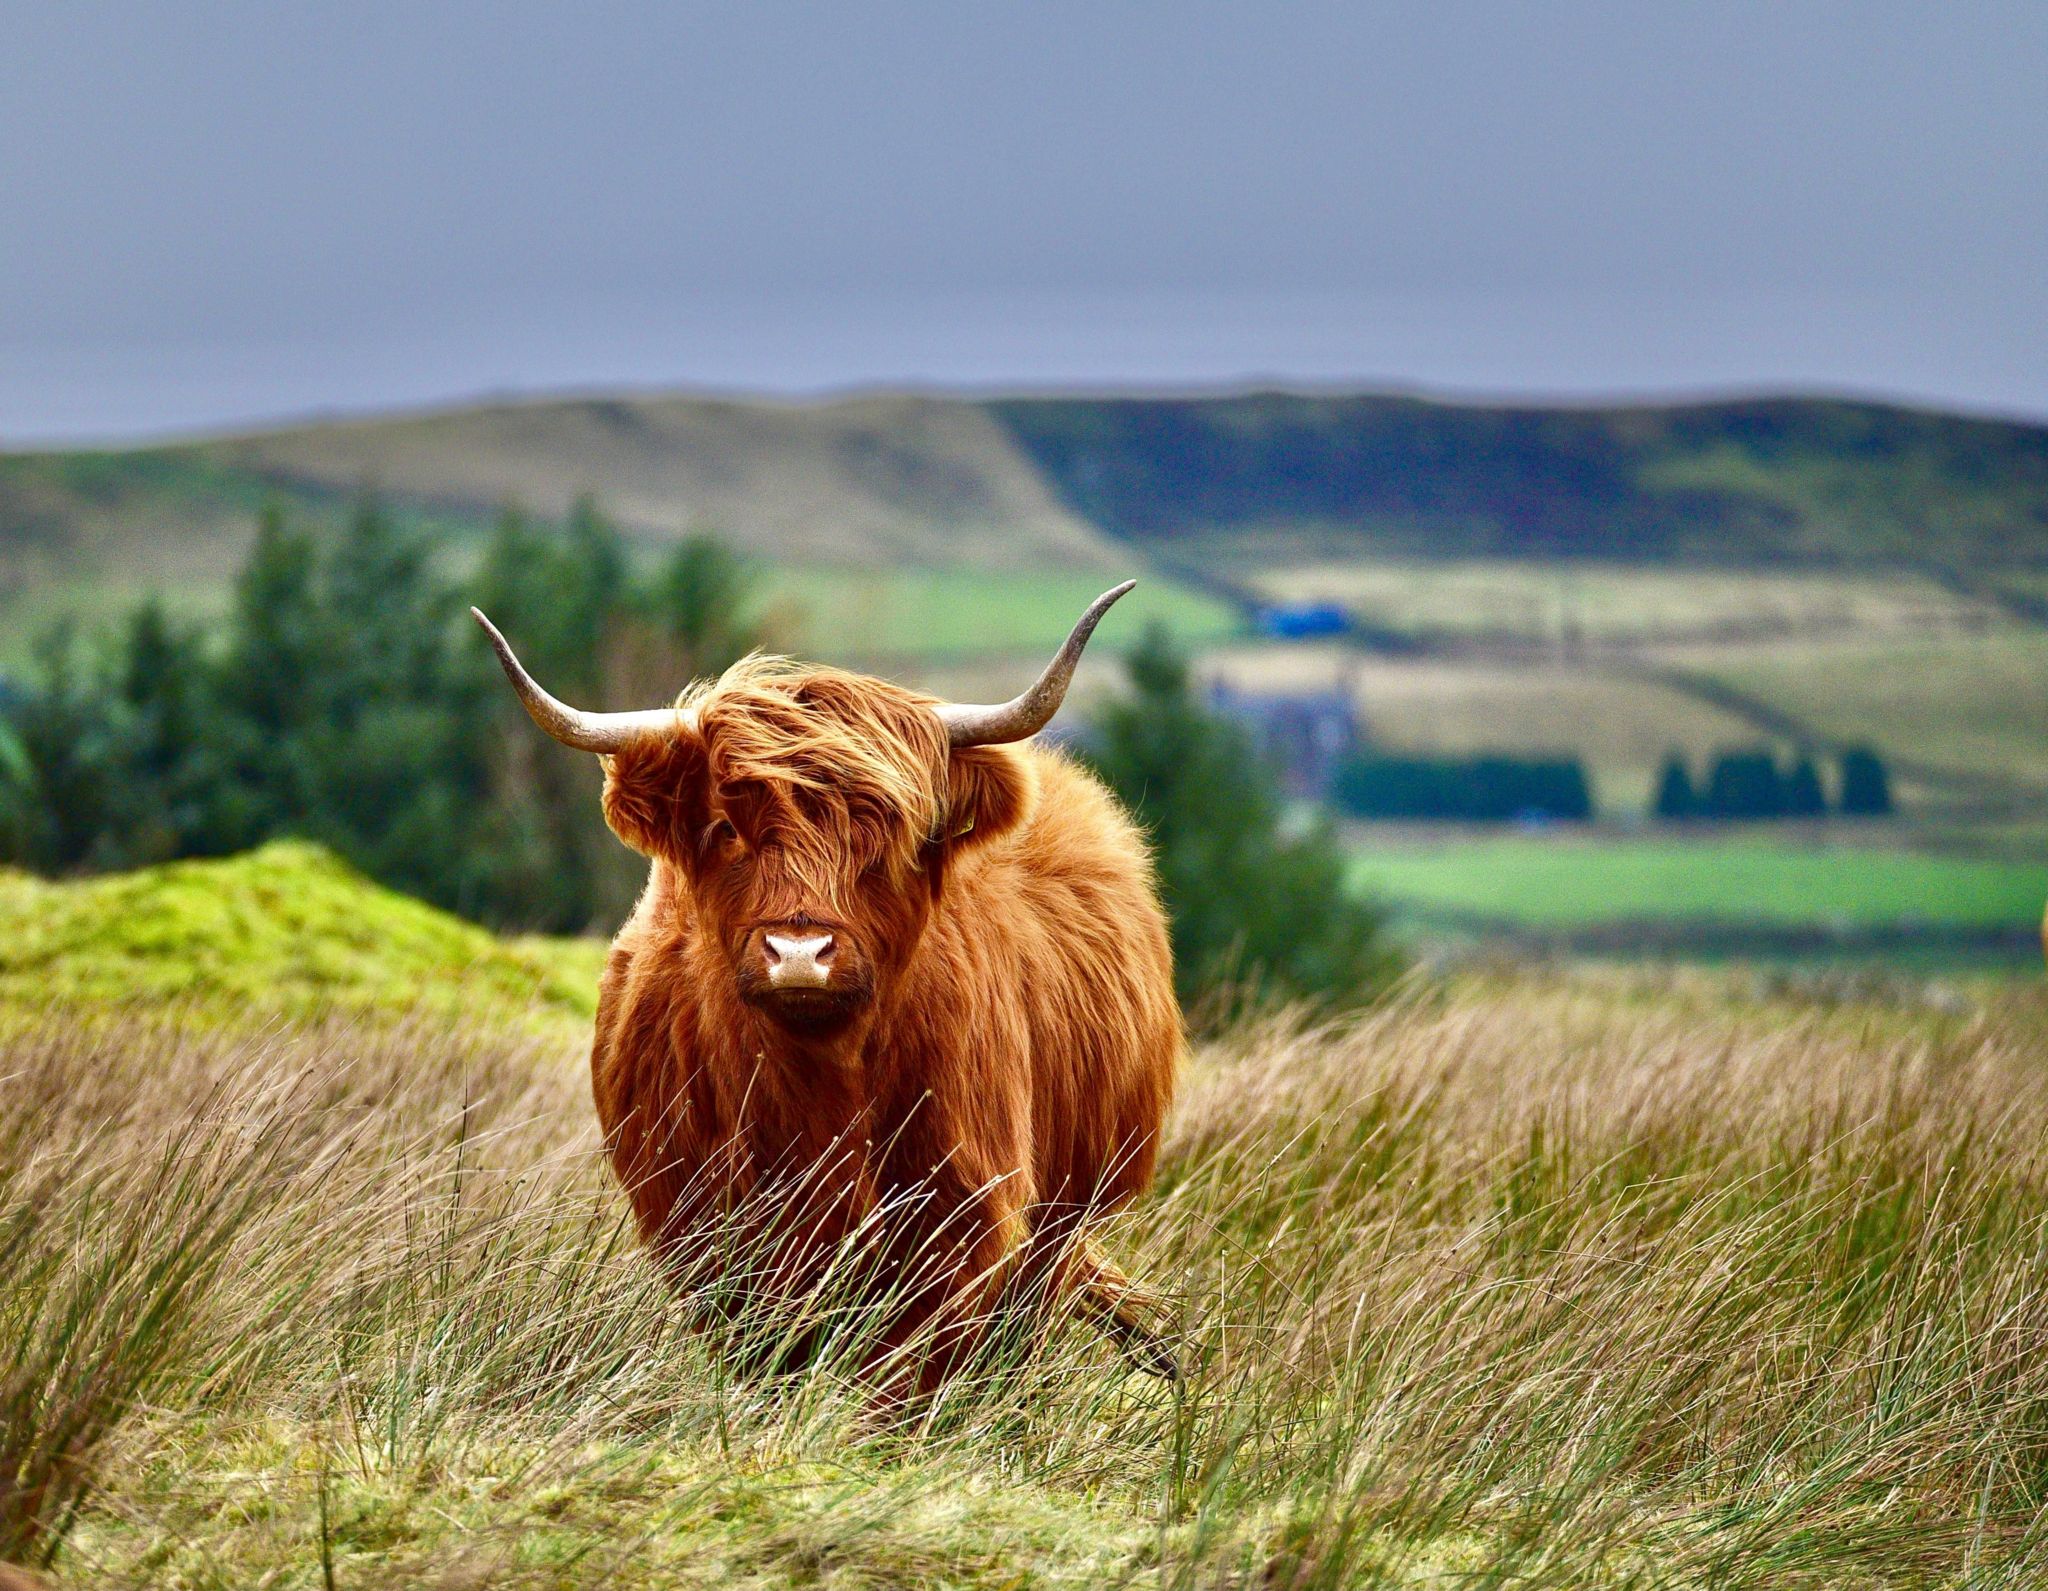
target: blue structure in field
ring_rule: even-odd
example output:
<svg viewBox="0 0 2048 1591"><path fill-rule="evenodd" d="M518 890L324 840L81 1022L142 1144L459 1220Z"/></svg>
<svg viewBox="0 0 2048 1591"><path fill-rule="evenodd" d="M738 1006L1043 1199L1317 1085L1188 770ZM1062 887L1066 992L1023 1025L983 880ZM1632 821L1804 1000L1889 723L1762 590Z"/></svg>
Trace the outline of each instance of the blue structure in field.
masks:
<svg viewBox="0 0 2048 1591"><path fill-rule="evenodd" d="M1266 606L1256 612L1254 622L1261 633L1277 639L1296 640L1336 637L1349 634L1353 627L1351 615L1343 606L1332 602L1304 602Z"/></svg>

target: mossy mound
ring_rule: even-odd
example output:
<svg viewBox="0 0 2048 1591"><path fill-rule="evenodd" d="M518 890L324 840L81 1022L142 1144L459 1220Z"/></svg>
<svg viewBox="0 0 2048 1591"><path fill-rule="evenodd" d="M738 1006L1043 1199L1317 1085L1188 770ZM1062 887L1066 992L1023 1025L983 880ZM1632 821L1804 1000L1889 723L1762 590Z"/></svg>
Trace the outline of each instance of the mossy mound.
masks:
<svg viewBox="0 0 2048 1591"><path fill-rule="evenodd" d="M231 859L182 862L87 880L56 882L0 871L0 1011L43 1010L55 1005L184 1011L219 1019L309 1017L335 1013L469 1012L568 1022L590 1018L603 947L593 941L506 939L371 881L316 844L283 840Z"/></svg>

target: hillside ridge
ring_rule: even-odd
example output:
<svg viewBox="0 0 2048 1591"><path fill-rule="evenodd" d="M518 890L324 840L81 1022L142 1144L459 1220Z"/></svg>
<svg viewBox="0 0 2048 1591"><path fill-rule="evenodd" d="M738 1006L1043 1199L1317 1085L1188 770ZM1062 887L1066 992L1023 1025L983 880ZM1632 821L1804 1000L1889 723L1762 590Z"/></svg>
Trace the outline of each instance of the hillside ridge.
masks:
<svg viewBox="0 0 2048 1591"><path fill-rule="evenodd" d="M1571 559L1737 566L1791 563L1965 569L2048 564L2048 426L1845 399L1778 396L1617 405L1472 403L1404 394L1245 390L1204 395L983 397L912 393L788 400L647 394L497 400L413 413L312 421L173 446L0 453L0 619L37 591L224 584L246 547L262 503L329 520L366 489L450 541L476 540L508 501L546 519L587 491L636 538L653 543L712 528L755 557L782 564L1124 573L1134 552L1177 566L1272 556Z"/></svg>

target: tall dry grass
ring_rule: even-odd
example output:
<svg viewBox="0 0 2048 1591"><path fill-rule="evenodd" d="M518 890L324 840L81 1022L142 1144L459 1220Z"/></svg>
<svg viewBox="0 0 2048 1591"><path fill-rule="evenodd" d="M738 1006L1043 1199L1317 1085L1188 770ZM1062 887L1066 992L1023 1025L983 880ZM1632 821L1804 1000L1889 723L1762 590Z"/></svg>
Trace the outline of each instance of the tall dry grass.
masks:
<svg viewBox="0 0 2048 1591"><path fill-rule="evenodd" d="M0 1148L0 1552L86 1584L1015 1584L2031 1585L2048 1576L2041 1508L2048 1483L2048 1021L2026 1000L1968 1017L1735 1005L1521 981L1398 1006L1343 1030L1269 1023L1203 1049L1190 1070L1154 1195L1108 1236L1113 1250L1174 1296L1192 1374L1178 1390L1134 1375L1083 1329L1008 1340L915 1420L882 1423L858 1377L860 1264L751 1332L811 1332L827 1349L805 1373L746 1376L701 1336L631 1242L598 1160L575 1043L441 1025L282 1031L252 1040L50 1023L8 1049Z"/></svg>

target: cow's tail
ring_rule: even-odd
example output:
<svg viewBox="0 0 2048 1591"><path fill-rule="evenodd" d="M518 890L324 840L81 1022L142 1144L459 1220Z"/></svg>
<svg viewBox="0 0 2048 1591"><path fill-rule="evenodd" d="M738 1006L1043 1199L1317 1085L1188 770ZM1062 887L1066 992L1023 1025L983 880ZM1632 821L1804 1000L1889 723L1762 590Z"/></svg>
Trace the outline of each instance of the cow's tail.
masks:
<svg viewBox="0 0 2048 1591"><path fill-rule="evenodd" d="M1178 1384L1183 1378L1182 1366L1155 1323L1166 1307L1163 1297L1135 1282L1102 1252L1091 1236L1084 1235L1075 1243L1070 1260L1071 1297L1081 1312L1109 1337L1138 1369Z"/></svg>

